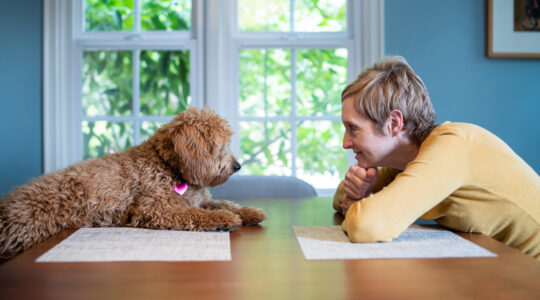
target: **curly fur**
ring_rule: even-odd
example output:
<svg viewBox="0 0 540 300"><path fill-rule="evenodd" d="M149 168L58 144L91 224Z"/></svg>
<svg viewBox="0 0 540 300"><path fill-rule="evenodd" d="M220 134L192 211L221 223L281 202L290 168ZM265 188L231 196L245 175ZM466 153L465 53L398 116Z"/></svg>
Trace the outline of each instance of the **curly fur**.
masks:
<svg viewBox="0 0 540 300"><path fill-rule="evenodd" d="M17 187L0 201L0 258L9 258L58 232L68 228L96 226L129 226L156 229L170 229L196 231L215 230L235 230L239 225L256 225L267 217L261 209L243 207L225 200L213 200L206 187L223 183L241 167L229 149L231 130L229 124L211 110L191 108L175 116L173 121L161 127L148 141L119 153L79 163L62 170L44 175L25 185ZM190 187L182 197L174 192L173 185L186 181Z"/></svg>

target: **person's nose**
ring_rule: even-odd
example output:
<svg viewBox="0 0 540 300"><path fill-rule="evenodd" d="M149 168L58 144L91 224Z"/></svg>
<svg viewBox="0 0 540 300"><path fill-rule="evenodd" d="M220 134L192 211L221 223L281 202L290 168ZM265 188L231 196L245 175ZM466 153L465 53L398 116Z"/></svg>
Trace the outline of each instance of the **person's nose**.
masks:
<svg viewBox="0 0 540 300"><path fill-rule="evenodd" d="M344 149L351 149L353 145L352 140L347 132L345 132L343 139L343 145L342 145Z"/></svg>

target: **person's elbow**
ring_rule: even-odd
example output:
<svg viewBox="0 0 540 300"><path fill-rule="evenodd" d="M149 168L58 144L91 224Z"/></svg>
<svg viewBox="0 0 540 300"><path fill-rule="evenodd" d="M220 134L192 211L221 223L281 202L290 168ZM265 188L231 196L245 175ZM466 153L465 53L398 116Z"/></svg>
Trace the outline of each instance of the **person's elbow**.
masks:
<svg viewBox="0 0 540 300"><path fill-rule="evenodd" d="M349 223L348 221L346 228L342 228L346 231L351 242L356 243L381 242L385 242L390 241L398 236L401 233L386 226L379 220L369 220L369 218L358 218Z"/></svg>

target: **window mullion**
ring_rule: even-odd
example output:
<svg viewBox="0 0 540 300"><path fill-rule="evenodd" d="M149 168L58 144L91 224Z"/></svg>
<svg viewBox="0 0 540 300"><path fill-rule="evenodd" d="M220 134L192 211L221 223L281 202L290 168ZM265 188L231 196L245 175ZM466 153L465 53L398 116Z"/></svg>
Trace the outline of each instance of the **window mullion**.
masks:
<svg viewBox="0 0 540 300"><path fill-rule="evenodd" d="M140 115L140 70L140 51L135 49L132 53L132 63L133 61L132 70L132 110L134 118L133 127L134 125L134 144L139 144L141 140L140 131L141 126Z"/></svg>
<svg viewBox="0 0 540 300"><path fill-rule="evenodd" d="M297 176L296 164L297 150L297 123L296 118L297 114L296 103L297 96L296 89L296 55L297 53L295 48L291 48L290 64L291 66L291 117L290 121L291 131L291 160L292 176L295 177Z"/></svg>
<svg viewBox="0 0 540 300"><path fill-rule="evenodd" d="M99 121L104 121L112 123L117 122L133 122L137 119L142 122L144 121L153 122L167 123L171 121L175 116L140 116L137 118L132 115L130 116L118 116L102 115L97 116L83 116L82 121L94 122Z"/></svg>

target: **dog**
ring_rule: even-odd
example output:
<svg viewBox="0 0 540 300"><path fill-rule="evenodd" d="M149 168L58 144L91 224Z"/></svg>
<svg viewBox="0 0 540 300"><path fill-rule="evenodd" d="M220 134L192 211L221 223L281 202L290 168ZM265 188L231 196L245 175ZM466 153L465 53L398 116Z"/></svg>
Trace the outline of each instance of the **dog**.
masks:
<svg viewBox="0 0 540 300"><path fill-rule="evenodd" d="M0 200L0 259L9 259L39 242L67 228L127 226L154 229L168 229L190 231L234 230L243 225L257 225L266 218L264 210L242 206L226 200L213 200L206 187L220 185L241 168L229 148L232 132L228 122L209 109L190 108L178 114L170 123L161 127L145 142L119 153L84 161L53 173L45 174L25 185L17 187Z"/></svg>

